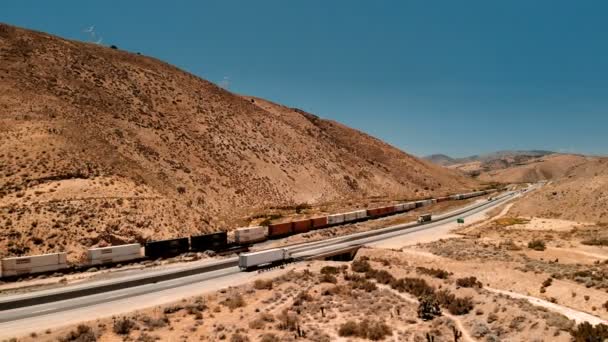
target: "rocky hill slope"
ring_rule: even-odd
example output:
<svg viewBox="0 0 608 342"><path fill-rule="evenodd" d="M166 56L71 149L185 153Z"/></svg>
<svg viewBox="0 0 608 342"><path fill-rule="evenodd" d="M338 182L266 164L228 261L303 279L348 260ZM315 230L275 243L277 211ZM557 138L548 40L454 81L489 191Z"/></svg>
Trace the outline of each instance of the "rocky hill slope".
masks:
<svg viewBox="0 0 608 342"><path fill-rule="evenodd" d="M315 205L331 201L347 205L355 201L363 202L371 198L416 198L455 192L478 187L477 182L414 157L363 133L301 111L230 93L209 82L153 58L96 45L66 40L53 36L0 24L0 184L0 251L8 255L63 250L80 251L83 246L95 246L175 236L220 229L230 229L240 224L247 224L250 217L271 206L286 206L304 203Z"/></svg>
<svg viewBox="0 0 608 342"><path fill-rule="evenodd" d="M573 167L566 171L563 176L550 182L545 186L529 194L523 199L516 202L510 211L515 215L557 218L593 223L608 223L608 158L587 158L588 160Z"/></svg>

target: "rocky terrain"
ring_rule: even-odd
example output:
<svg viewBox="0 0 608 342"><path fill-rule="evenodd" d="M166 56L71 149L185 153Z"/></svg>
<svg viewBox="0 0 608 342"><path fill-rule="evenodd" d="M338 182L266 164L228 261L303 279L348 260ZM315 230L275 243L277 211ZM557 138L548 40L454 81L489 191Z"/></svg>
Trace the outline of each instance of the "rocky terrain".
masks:
<svg viewBox="0 0 608 342"><path fill-rule="evenodd" d="M302 111L254 98L239 96L156 59L102 46L66 40L46 34L0 24L0 228L0 250L3 255L16 255L67 250L71 257L84 246L98 246L169 237L220 229L228 230L248 223L272 207L289 209L301 204L314 207L329 203L335 207L381 199L419 198L456 192L479 187L478 182L416 158L366 134Z"/></svg>
<svg viewBox="0 0 608 342"><path fill-rule="evenodd" d="M608 223L608 158L592 158L567 170L562 177L552 181L538 190L534 191L515 203L511 211L513 215L517 215L529 217L537 217L558 218L589 223Z"/></svg>

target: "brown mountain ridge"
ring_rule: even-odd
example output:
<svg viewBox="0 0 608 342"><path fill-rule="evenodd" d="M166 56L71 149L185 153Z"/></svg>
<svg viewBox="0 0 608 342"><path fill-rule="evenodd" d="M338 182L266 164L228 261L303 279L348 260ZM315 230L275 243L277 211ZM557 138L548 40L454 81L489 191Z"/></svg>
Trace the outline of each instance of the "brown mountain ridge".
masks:
<svg viewBox="0 0 608 342"><path fill-rule="evenodd" d="M260 99L240 96L156 59L92 44L66 40L47 34L0 24L0 228L0 250L7 255L61 250L80 251L82 247L169 237L219 229L229 229L248 222L249 217L271 206L334 203L346 206L365 202L371 198L415 198L452 193L479 187L479 183L457 173L418 159L368 135L335 122Z"/></svg>

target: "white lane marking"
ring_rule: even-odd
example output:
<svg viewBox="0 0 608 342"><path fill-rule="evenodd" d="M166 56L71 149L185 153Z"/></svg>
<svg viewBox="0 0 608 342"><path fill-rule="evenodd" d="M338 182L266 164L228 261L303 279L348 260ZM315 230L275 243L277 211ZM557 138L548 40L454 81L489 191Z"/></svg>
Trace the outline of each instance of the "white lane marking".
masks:
<svg viewBox="0 0 608 342"><path fill-rule="evenodd" d="M32 312L34 314L41 313L54 310L57 308L52 307L54 308L50 308L36 311Z"/></svg>

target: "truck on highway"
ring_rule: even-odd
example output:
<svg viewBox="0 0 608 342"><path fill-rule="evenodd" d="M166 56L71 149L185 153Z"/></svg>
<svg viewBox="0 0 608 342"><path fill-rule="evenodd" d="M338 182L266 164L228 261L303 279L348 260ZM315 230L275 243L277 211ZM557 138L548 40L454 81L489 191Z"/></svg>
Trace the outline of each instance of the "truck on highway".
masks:
<svg viewBox="0 0 608 342"><path fill-rule="evenodd" d="M432 220L432 214L424 214L420 216L419 217L417 221L422 224L423 223L431 222Z"/></svg>
<svg viewBox="0 0 608 342"><path fill-rule="evenodd" d="M248 253L243 253L239 255L239 268L242 270L250 270L261 267L266 266L274 266L282 264L290 261L293 259L289 251L285 248L277 248L273 249Z"/></svg>

